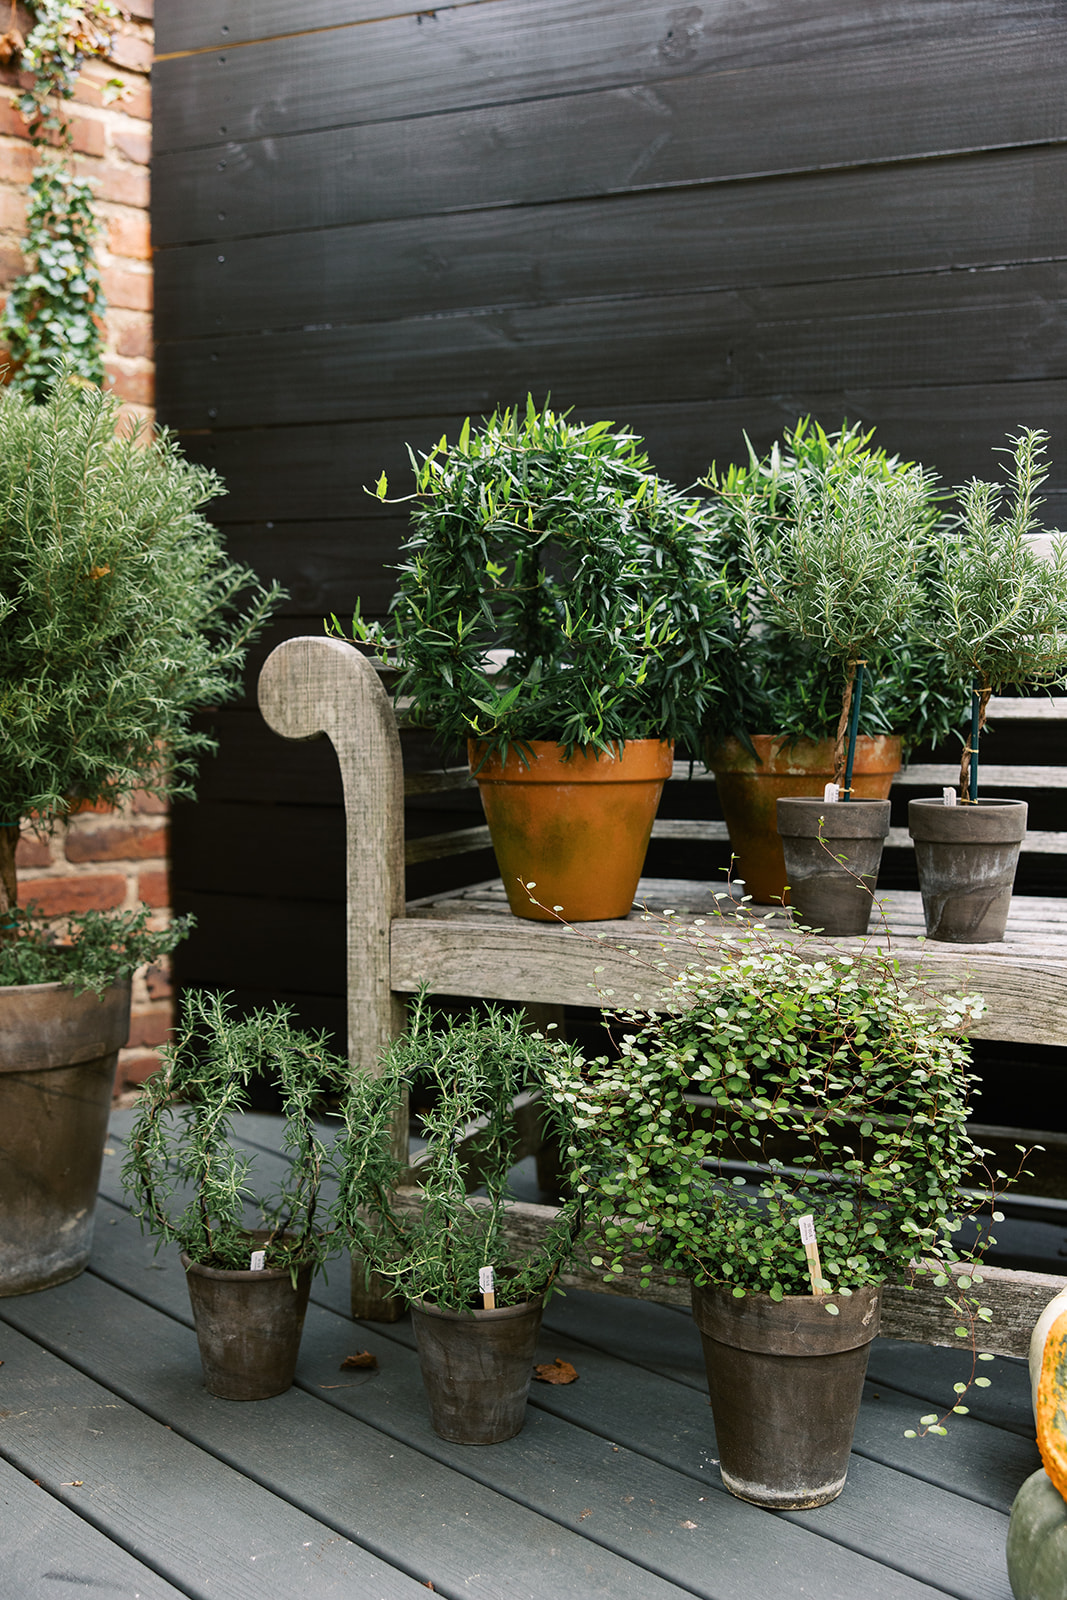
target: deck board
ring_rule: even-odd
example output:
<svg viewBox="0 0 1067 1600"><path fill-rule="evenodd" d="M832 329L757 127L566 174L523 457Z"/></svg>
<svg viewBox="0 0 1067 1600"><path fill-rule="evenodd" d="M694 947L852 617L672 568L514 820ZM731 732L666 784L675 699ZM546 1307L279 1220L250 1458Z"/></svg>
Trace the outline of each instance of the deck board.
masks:
<svg viewBox="0 0 1067 1600"><path fill-rule="evenodd" d="M271 1401L246 1406L212 1399L202 1388L184 1276L172 1250L155 1255L124 1201L118 1177L130 1112L113 1119L90 1271L46 1293L0 1300L0 1532L16 1557L0 1570L0 1600L39 1600L77 1578L110 1593L164 1600L176 1593L212 1600L283 1600L298 1594L404 1600L432 1581L436 1593L485 1600L583 1600L602 1595L647 1600L765 1600L765 1596L913 1600L947 1594L963 1600L1011 1600L1003 1556L1008 1506L1036 1462L1023 1364L999 1360L973 1416L954 1420L947 1440L906 1441L902 1433L928 1405L949 1399L961 1353L879 1340L875 1347L845 1494L819 1511L771 1515L731 1498L718 1481L713 1427L705 1396L698 1339L689 1315L672 1308L575 1291L549 1304L538 1359L571 1359L580 1381L564 1389L535 1384L527 1424L519 1438L488 1450L449 1445L429 1429L409 1324L353 1324L349 1318L347 1260L315 1283L295 1389ZM244 1143L261 1151L264 1175L281 1169L276 1119L250 1114L237 1125ZM379 1357L377 1372L339 1371L343 1356L368 1347Z"/></svg>

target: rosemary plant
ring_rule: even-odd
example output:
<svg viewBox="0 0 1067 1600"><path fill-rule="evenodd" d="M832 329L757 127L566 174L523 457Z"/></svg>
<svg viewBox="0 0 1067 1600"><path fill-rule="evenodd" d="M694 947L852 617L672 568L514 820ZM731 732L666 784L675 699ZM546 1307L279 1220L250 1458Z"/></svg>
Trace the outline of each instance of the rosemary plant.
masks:
<svg viewBox="0 0 1067 1600"><path fill-rule="evenodd" d="M113 983L130 976L136 968L170 953L195 924L192 916L178 917L162 930L149 929L150 908L142 905L138 911L108 914L92 911L66 919L66 929L61 935L30 908L15 908L7 914L8 937L0 943L0 987L53 982L69 983L76 993L89 988L100 998Z"/></svg>
<svg viewBox="0 0 1067 1600"><path fill-rule="evenodd" d="M492 1008L461 1022L434 1017L421 994L413 1006L409 1030L384 1053L381 1076L355 1075L344 1104L345 1127L337 1146L341 1185L337 1216L355 1251L401 1295L454 1311L477 1306L479 1268L494 1268L498 1306L517 1304L547 1293L571 1251L580 1225L581 1205L567 1202L541 1244L526 1253L507 1229L507 1177L515 1159L516 1137L511 1104L517 1095L536 1084L555 1053L543 1038L525 1030L521 1016ZM436 1101L422 1118L427 1147L419 1169L421 1206L401 1206L394 1191L406 1172L391 1150L391 1131L415 1075ZM467 1195L472 1167L485 1190L485 1199Z"/></svg>
<svg viewBox="0 0 1067 1600"><path fill-rule="evenodd" d="M528 401L526 411L497 411L477 429L465 422L455 445L442 440L416 462L412 522L388 629L354 618L354 635L396 658L402 669L396 693L411 700L411 715L450 748L470 737L485 740L489 754L535 739L606 750L628 739L696 739L718 686L709 667L726 611L724 584L710 557L709 526L698 501L655 476L636 436L605 421L585 426ZM377 493L388 493L384 474Z"/></svg>
<svg viewBox="0 0 1067 1600"><path fill-rule="evenodd" d="M1039 525L1034 513L1041 501L1035 493L1047 477L1045 431L1027 428L1010 440L1013 469L1009 506L1004 507L1004 486L975 479L959 490L959 513L944 533L942 573L932 591L928 623L930 646L938 650L952 673L972 692L972 728L961 762L960 800L977 801L979 740L991 695L1012 686L1019 689L1062 686L1067 678L1067 535L1054 536L1050 559L1035 553L1027 537Z"/></svg>
<svg viewBox="0 0 1067 1600"><path fill-rule="evenodd" d="M184 996L182 1020L171 1044L163 1048L164 1067L146 1082L121 1175L141 1224L156 1236L157 1244L176 1243L199 1265L236 1271L248 1267L251 1227L269 1230L264 1247L267 1267L321 1265L341 1247L319 1202L322 1183L333 1171L333 1154L317 1131L313 1114L344 1088L348 1075L347 1063L328 1051L325 1034L314 1036L291 1027L292 1008L280 1006L239 1019L232 1015L225 996L190 990ZM249 1107L249 1085L259 1075L279 1089L285 1125L282 1144L290 1159L286 1176L274 1192L256 1199L248 1182L256 1159L232 1144L232 1118Z"/></svg>
<svg viewBox="0 0 1067 1600"><path fill-rule="evenodd" d="M22 818L45 832L78 801L115 802L139 787L158 795L190 795L198 756L216 747L210 735L193 726L193 713L237 693L247 648L282 592L259 585L250 569L231 563L199 507L223 489L216 475L185 461L175 441L165 432L151 436L142 428L116 431L118 402L66 375L41 406L0 388L0 717L4 733L0 766L0 939L18 895L14 859ZM242 591L249 595L245 612L237 610Z"/></svg>
<svg viewBox="0 0 1067 1600"><path fill-rule="evenodd" d="M963 722L967 709L958 684L921 625L916 602L935 572L940 548L933 534L939 506L930 475L871 444L873 432L853 424L831 433L804 417L762 458L748 442L748 464L710 470L704 480L718 531L716 545L733 596L729 648L715 658L726 692L712 704L706 731L713 745L726 737L770 732L813 741L840 735L844 702L855 712L856 732L900 735L906 745L939 742ZM874 548L889 515L905 517L898 529L911 553L894 572L889 551ZM852 701L848 684L858 651L864 660L863 693ZM872 574L878 587L873 595L862 591Z"/></svg>

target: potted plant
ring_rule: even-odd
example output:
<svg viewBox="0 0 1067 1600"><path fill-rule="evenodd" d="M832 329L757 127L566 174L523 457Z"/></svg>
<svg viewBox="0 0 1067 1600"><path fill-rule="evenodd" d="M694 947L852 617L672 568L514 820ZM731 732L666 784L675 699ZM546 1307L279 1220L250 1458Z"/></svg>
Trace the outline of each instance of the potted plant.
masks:
<svg viewBox="0 0 1067 1600"><path fill-rule="evenodd" d="M1012 686L1021 690L1061 685L1067 675L1067 538L1056 536L1049 559L1034 552L1027 537L1036 526L1037 489L1046 477L1044 431L1028 429L1012 439L1013 477L1010 505L1004 510L1004 487L975 479L959 491L959 514L944 532L941 574L930 596L928 634L949 669L971 693L970 736L963 751L958 792L909 803L909 828L914 840L928 937L949 942L989 942L1003 939L1020 848L1026 831L1026 801L979 798L979 741L991 695Z"/></svg>
<svg viewBox="0 0 1067 1600"><path fill-rule="evenodd" d="M573 1246L582 1213L577 1200L566 1203L543 1241L525 1248L508 1231L507 1179L517 1145L511 1103L556 1056L543 1038L525 1030L522 1016L491 1008L460 1021L433 1016L421 994L414 1004L409 1030L384 1053L381 1076L355 1075L344 1104L345 1128L337 1143L341 1182L337 1216L355 1251L381 1279L409 1301L432 1425L441 1437L465 1444L492 1444L511 1437L522 1428L543 1302ZM430 1106L422 1116L426 1146L418 1168L420 1190L416 1202L404 1204L395 1189L406 1170L391 1152L391 1129L416 1074ZM468 1196L472 1175L484 1188L484 1198Z"/></svg>
<svg viewBox="0 0 1067 1600"><path fill-rule="evenodd" d="M718 532L718 548L733 599L729 646L714 662L726 691L710 705L706 729L709 760L745 887L758 903L782 899L787 881L796 889L800 873L787 874L777 819L778 798L823 797L826 782L835 781L850 798L886 800L905 746L939 740L963 720L963 703L958 686L916 623L917 578L926 583L938 553L931 535L938 505L929 474L870 445L873 431L846 425L833 434L803 417L764 458L749 445L747 465L711 470L705 479ZM819 844L806 847L811 860L830 865ZM864 927L869 895L853 900Z"/></svg>
<svg viewBox="0 0 1067 1600"><path fill-rule="evenodd" d="M696 740L717 684L709 667L725 607L725 586L709 555L709 527L699 502L655 476L636 436L605 421L587 426L528 401L526 412L498 411L476 429L467 420L453 446L443 439L416 463L412 521L388 631L354 620L355 635L393 655L401 668L396 688L417 723L432 728L446 750L466 742L513 914L544 919L523 886L536 881L539 900L561 903L572 921L623 916L629 912L676 739Z"/></svg>
<svg viewBox="0 0 1067 1600"><path fill-rule="evenodd" d="M158 795L190 794L196 758L214 743L191 725L194 711L237 693L246 647L279 593L256 588L245 616L234 614L236 598L254 576L229 562L199 507L222 488L214 474L188 464L169 435L119 425L119 403L69 374L60 373L47 401L37 406L0 386L0 703L3 707L4 753L0 773L0 1212L19 1221L0 1248L0 1294L21 1293L66 1280L86 1265L117 1050L128 1037L129 973L133 964L166 947L165 942L122 947L130 921L73 923L69 937L54 942L17 912L15 853L23 821L44 833L79 805L117 801L137 788ZM110 983L103 954L114 945Z"/></svg>
<svg viewBox="0 0 1067 1600"><path fill-rule="evenodd" d="M184 997L182 1022L171 1045L164 1047L164 1067L146 1083L121 1174L139 1221L162 1243L177 1244L181 1248L207 1390L224 1399L255 1400L283 1393L292 1384L312 1276L339 1247L319 1197L324 1177L333 1172L333 1157L312 1121L314 1112L344 1089L348 1065L328 1050L324 1039L293 1028L291 1008L281 1006L235 1018L223 996L189 990ZM259 1076L278 1090L285 1124L283 1143L292 1163L275 1193L255 1199L249 1185L256 1158L232 1145L232 1117L249 1108L249 1086Z"/></svg>
<svg viewBox="0 0 1067 1600"><path fill-rule="evenodd" d="M913 1275L918 1257L947 1284L964 1185L982 1156L964 1127L971 1078L961 1026L983 1008L978 997L932 998L886 956L859 961L808 942L781 944L762 927L703 948L698 930L673 927L667 937L692 941L692 955L674 982L670 1011L657 1015L635 1010L622 1015L618 1059L586 1062L561 1054L548 1077L549 1095L569 1108L575 1125L569 1151L571 1181L585 1197L599 1265L610 1281L630 1255L692 1279L694 1313L703 1336L723 1482L736 1495L776 1509L821 1505L843 1488L870 1340L878 1332L880 1284ZM980 1307L955 1301L972 1328Z"/></svg>

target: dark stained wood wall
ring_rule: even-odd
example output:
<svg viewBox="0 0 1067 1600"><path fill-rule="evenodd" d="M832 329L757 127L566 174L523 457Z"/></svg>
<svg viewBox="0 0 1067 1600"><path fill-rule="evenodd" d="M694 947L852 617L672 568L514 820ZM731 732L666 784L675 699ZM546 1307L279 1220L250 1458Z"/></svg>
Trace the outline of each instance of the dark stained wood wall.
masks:
<svg viewBox="0 0 1067 1600"><path fill-rule="evenodd" d="M878 425L880 442L936 466L949 483L995 470L991 449L1020 424L1047 427L1061 459L1048 497L1051 525L1067 517L1067 211L1067 8L1056 0L471 0L420 11L403 0L157 0L154 189L160 415L230 486L214 509L234 554L286 583L292 596L271 638L319 630L324 612L383 611L404 520L363 493L383 468L402 486L406 443L423 449L464 418L526 395L637 427L661 471L683 483L742 451L742 429L764 447L802 412ZM285 745L268 733L250 704L216 715L223 753L204 768L200 803L175 817L175 902L198 913L201 928L179 959L179 979L237 990L245 1002L291 997L309 1022L338 1023L343 964L339 787L327 747ZM460 819L456 799L428 803L411 825L430 833ZM489 859L465 857L460 872L488 875Z"/></svg>

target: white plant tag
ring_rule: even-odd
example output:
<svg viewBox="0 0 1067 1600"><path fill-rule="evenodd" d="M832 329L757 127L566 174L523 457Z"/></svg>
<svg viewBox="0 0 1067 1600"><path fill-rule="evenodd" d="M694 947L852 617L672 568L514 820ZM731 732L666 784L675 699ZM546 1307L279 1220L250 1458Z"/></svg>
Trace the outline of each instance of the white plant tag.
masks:
<svg viewBox="0 0 1067 1600"><path fill-rule="evenodd" d="M957 803L957 796L955 788L951 786L945 786L942 791L943 799L943 804L947 806L955 806Z"/></svg>
<svg viewBox="0 0 1067 1600"><path fill-rule="evenodd" d="M261 1249L253 1251L251 1255L249 1271L257 1272L265 1270L265 1263L266 1251Z"/></svg>
<svg viewBox="0 0 1067 1600"><path fill-rule="evenodd" d="M808 1214L797 1219L806 1258L813 1296L820 1297L825 1293L822 1280L822 1274L813 1215Z"/></svg>
<svg viewBox="0 0 1067 1600"><path fill-rule="evenodd" d="M813 1215L809 1214L798 1219L802 1243L806 1246L816 1243L816 1236Z"/></svg>
<svg viewBox="0 0 1067 1600"><path fill-rule="evenodd" d="M839 786L833 782L825 784L823 798L825 803L835 803L839 801Z"/></svg>
<svg viewBox="0 0 1067 1600"><path fill-rule="evenodd" d="M490 1266L479 1268L479 1288L482 1295L484 1310L495 1310L495 1286L494 1269Z"/></svg>

